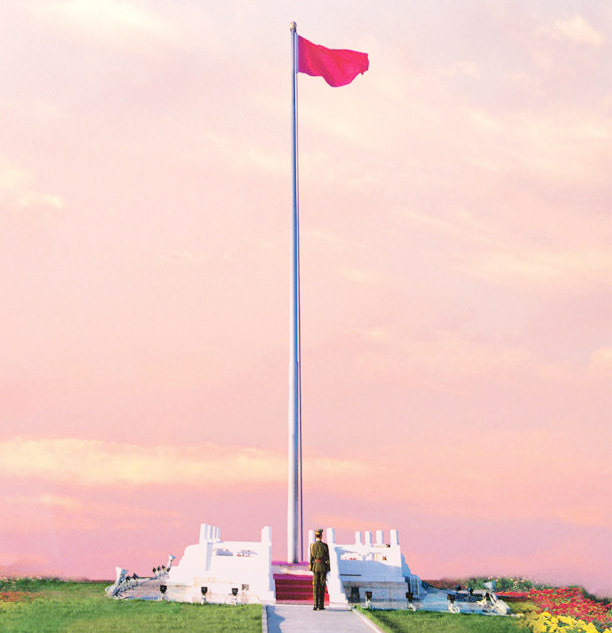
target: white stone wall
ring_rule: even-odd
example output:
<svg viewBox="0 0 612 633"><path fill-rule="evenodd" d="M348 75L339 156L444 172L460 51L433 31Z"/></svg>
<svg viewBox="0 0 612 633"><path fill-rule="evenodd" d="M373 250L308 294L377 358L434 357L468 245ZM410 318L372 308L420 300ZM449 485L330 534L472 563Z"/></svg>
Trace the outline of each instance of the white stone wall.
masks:
<svg viewBox="0 0 612 633"><path fill-rule="evenodd" d="M170 570L168 581L168 595L170 599L180 594L180 599L197 602L201 600L200 588L204 586L208 588L206 599L210 602L229 602L233 600L231 592L233 586L238 589L237 599L241 602L274 601L274 587L271 566L271 527L262 528L260 541L222 541L220 528L202 523L200 530L200 542L187 547L179 563Z"/></svg>
<svg viewBox="0 0 612 633"><path fill-rule="evenodd" d="M331 602L345 604L349 601L351 587L357 587L362 600L366 591L372 591L374 601L406 601L406 591L411 590L417 598L421 589L420 579L411 573L401 553L398 530L390 530L388 541L385 541L385 536L382 530L355 533L355 544L336 544L335 539L335 531L331 527L327 531L327 541L330 551L330 572L328 576L328 591Z"/></svg>

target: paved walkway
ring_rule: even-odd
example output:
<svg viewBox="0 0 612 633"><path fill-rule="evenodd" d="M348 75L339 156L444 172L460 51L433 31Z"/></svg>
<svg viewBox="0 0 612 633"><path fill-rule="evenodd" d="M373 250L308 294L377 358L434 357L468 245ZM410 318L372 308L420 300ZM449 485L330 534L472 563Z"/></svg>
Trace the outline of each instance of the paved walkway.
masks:
<svg viewBox="0 0 612 633"><path fill-rule="evenodd" d="M312 606L292 605L269 605L265 607L267 618L267 633L373 633L380 630L363 617L350 609L329 607L322 611L313 611Z"/></svg>

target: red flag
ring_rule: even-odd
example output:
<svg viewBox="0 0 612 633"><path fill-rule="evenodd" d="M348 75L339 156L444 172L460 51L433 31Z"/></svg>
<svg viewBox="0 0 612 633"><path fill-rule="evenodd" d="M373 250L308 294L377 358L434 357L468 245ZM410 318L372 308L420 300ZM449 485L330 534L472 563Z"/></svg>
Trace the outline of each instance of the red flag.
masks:
<svg viewBox="0 0 612 633"><path fill-rule="evenodd" d="M362 74L369 69L368 54L350 50L338 49L330 49L313 43L298 35L298 71L314 76L322 76L330 86L337 87L349 84L358 74Z"/></svg>

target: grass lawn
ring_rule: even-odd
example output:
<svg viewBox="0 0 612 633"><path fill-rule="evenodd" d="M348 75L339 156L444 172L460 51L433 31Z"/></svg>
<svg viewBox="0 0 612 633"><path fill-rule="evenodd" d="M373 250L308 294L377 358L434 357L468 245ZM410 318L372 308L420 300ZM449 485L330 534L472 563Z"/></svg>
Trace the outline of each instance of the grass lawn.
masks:
<svg viewBox="0 0 612 633"><path fill-rule="evenodd" d="M241 633L261 633L261 605L234 606L228 605L196 605L181 603L121 600L108 599L104 594L104 588L109 583L45 581L30 580L17 582L5 581L0 584L0 632L5 633L162 633L220 633L226 631Z"/></svg>
<svg viewBox="0 0 612 633"><path fill-rule="evenodd" d="M522 627L515 618L502 617L473 614L457 614L417 611L372 611L360 609L362 613L371 618L381 629L390 633L515 633L520 632L525 633L530 630Z"/></svg>

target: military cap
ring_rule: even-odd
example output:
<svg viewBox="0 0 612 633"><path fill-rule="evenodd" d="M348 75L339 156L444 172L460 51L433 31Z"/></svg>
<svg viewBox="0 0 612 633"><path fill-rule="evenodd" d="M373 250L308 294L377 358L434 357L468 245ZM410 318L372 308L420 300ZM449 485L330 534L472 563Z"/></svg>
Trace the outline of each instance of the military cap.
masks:
<svg viewBox="0 0 612 633"><path fill-rule="evenodd" d="M314 535L315 533L315 537L322 537L323 533L323 529L316 529Z"/></svg>

